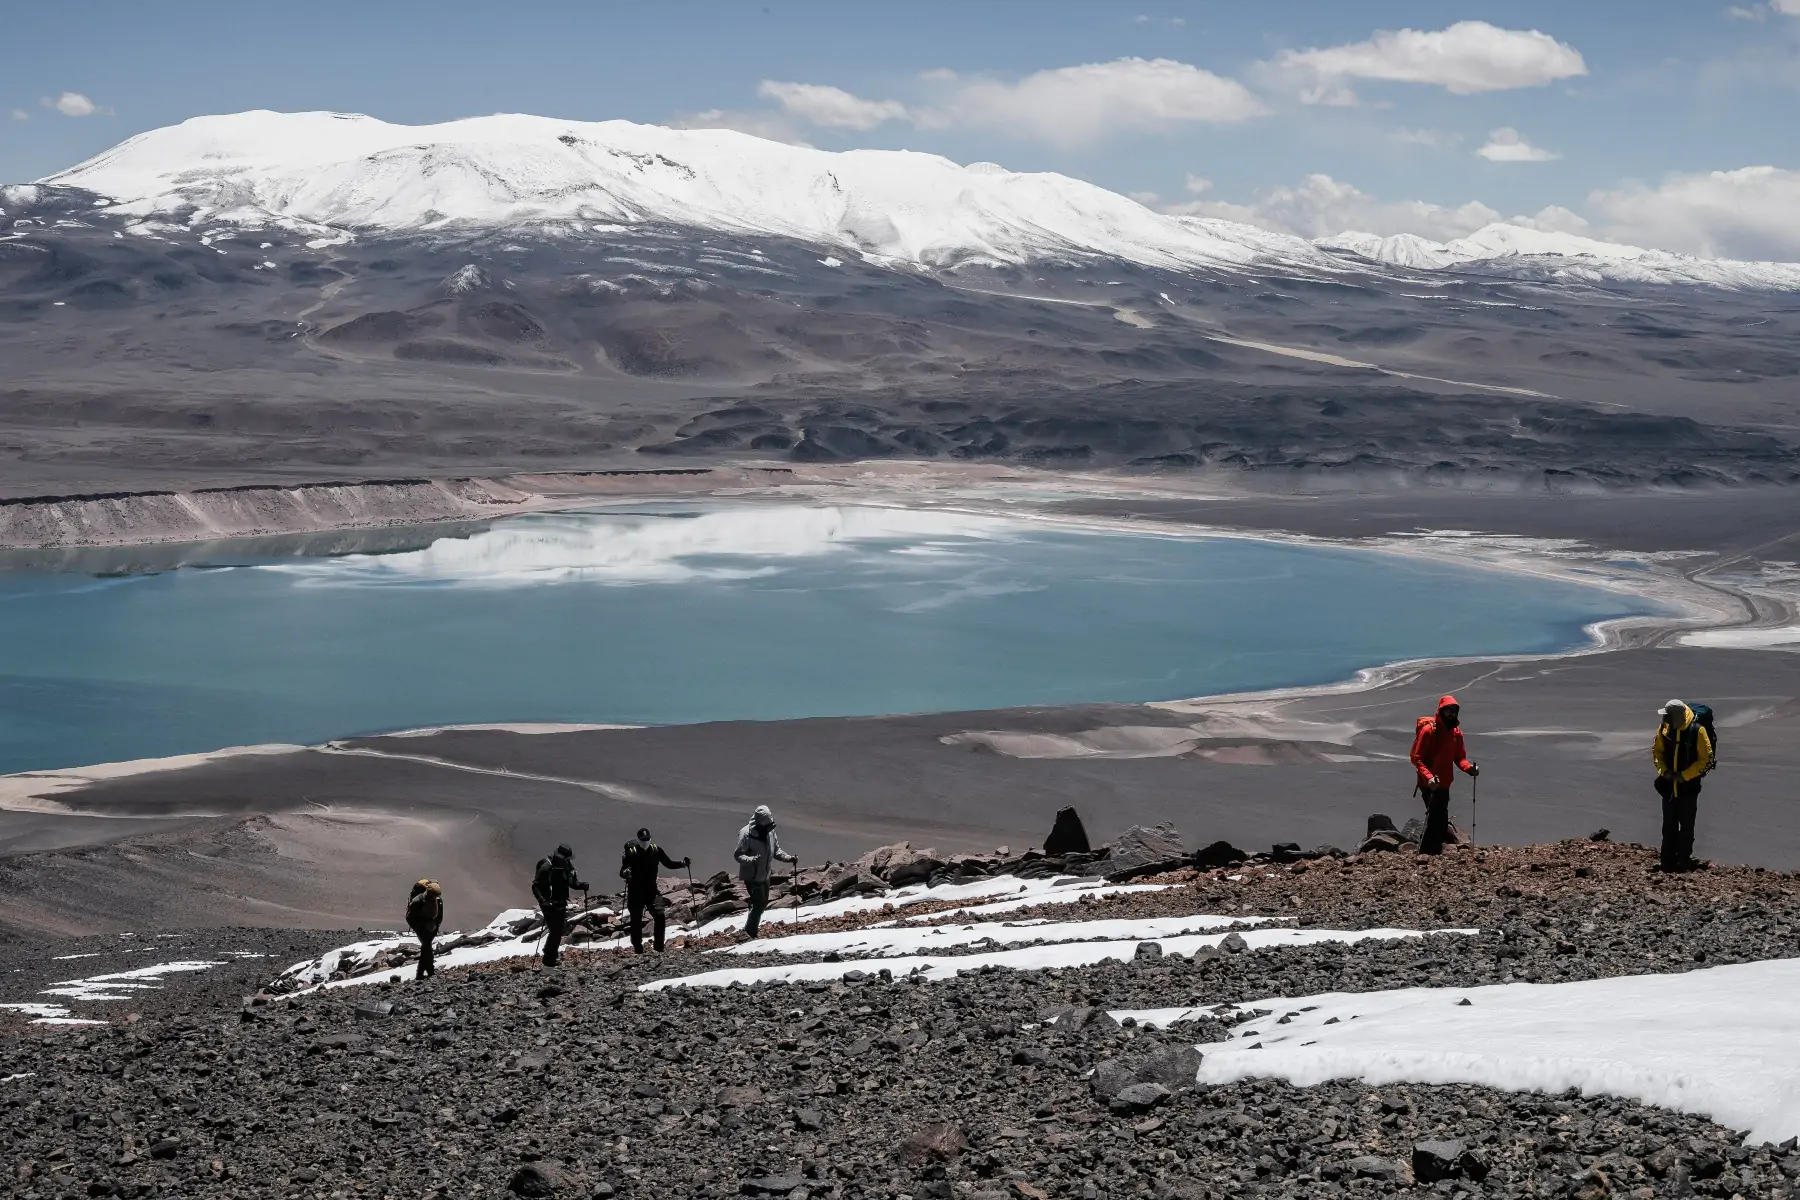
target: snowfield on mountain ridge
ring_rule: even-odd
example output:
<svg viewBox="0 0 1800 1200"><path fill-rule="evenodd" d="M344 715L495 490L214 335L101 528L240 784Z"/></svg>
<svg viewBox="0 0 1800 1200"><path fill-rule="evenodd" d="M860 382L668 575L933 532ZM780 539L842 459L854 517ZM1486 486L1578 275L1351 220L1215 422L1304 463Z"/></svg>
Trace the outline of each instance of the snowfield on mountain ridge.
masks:
<svg viewBox="0 0 1800 1200"><path fill-rule="evenodd" d="M253 112L197 118L142 134L40 183L80 187L114 199L120 214L331 231L433 232L540 225L589 235L646 224L785 238L846 250L885 266L1017 265L1042 260L1110 259L1173 270L1275 266L1329 276L1383 266L1425 271L1492 266L1503 273L1574 282L1616 281L1777 289L1800 288L1800 265L1709 260L1498 223L1450 243L1349 232L1315 242L1230 221L1158 213L1127 197L1063 174L1014 172L992 163L959 164L935 154L880 150L820 151L726 130L672 129L623 121L583 122L509 113L412 127L355 114Z"/></svg>

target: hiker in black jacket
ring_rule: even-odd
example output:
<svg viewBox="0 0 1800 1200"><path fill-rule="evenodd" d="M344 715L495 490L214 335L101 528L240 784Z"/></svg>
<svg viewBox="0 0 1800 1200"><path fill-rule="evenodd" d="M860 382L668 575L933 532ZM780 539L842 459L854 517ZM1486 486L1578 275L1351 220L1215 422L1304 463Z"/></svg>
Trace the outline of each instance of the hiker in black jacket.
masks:
<svg viewBox="0 0 1800 1200"><path fill-rule="evenodd" d="M553 855L538 862L534 878L533 894L545 919L546 933L542 960L545 967L556 967L561 940L566 929L569 894L571 890L589 891L589 885L579 880L572 862L572 849L563 843Z"/></svg>
<svg viewBox="0 0 1800 1200"><path fill-rule="evenodd" d="M630 937L635 953L644 953L642 938L644 913L647 907L652 915L654 948L659 953L664 950L666 915L666 904L658 889L658 871L661 866L677 869L689 866L692 860L687 857L677 863L652 839L647 828L640 828L634 841L625 843L619 875L627 881L627 902L630 918Z"/></svg>
<svg viewBox="0 0 1800 1200"><path fill-rule="evenodd" d="M435 974L434 953L434 941L440 930L444 913L441 887L435 880L421 879L414 884L410 892L405 912L406 923L419 939L420 949L415 981Z"/></svg>

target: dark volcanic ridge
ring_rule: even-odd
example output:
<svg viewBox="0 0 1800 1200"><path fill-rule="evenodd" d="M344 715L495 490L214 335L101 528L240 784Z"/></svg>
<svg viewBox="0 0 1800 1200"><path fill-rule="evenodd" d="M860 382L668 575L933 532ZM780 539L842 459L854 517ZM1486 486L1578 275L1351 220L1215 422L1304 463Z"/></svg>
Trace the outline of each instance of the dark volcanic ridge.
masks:
<svg viewBox="0 0 1800 1200"><path fill-rule="evenodd" d="M886 458L1222 472L1276 485L1426 481L1472 486L1624 487L1788 482L1798 474L1791 425L1800 301L1788 294L1644 285L1551 283L1469 274L1420 278L1394 267L1313 278L1273 264L1174 271L1108 260L912 271L835 258L806 243L643 226L574 238L521 228L491 234L365 235L339 245L276 229L230 232L110 215L90 193L42 186L11 213L13 234L0 242L0 342L10 369L0 388L0 451L14 496L202 483L480 473L747 459L812 463Z"/></svg>

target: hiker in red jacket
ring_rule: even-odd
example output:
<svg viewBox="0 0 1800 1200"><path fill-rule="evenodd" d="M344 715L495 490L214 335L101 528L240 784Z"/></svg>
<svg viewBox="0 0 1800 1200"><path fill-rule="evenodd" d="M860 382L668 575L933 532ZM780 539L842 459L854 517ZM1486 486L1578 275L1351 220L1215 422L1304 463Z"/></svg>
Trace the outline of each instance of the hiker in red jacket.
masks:
<svg viewBox="0 0 1800 1200"><path fill-rule="evenodd" d="M1418 777L1418 788L1425 802L1427 813L1425 830L1418 853L1435 855L1440 853L1449 835L1449 810L1450 788L1456 768L1473 777L1479 774L1478 766L1468 759L1460 726L1460 705L1452 695L1440 697L1436 716L1419 718L1410 758Z"/></svg>

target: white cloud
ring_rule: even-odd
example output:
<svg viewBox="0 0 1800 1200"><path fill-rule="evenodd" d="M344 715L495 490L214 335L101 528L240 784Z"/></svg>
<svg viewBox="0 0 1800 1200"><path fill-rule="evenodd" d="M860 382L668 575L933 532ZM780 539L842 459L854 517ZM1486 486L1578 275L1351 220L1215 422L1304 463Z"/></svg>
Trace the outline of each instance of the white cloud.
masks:
<svg viewBox="0 0 1800 1200"><path fill-rule="evenodd" d="M51 108L65 116L79 118L97 114L103 111L88 97L80 93L70 91L66 91L53 99L46 97L39 102L45 107Z"/></svg>
<svg viewBox="0 0 1800 1200"><path fill-rule="evenodd" d="M1467 235L1491 223L1502 221L1537 229L1576 233L1588 228L1585 219L1567 209L1551 205L1533 215L1509 216L1476 200L1452 207L1419 200L1385 201L1324 173L1309 175L1298 186L1264 189L1250 203L1198 200L1163 207L1170 214L1223 218L1308 238L1325 237L1348 231L1368 232L1386 236L1405 232L1444 242Z"/></svg>
<svg viewBox="0 0 1800 1200"><path fill-rule="evenodd" d="M1175 60L1129 58L1039 71L1015 82L965 78L939 70L926 78L945 90L938 105L913 115L922 128L976 126L1065 147L1090 144L1118 133L1156 131L1193 123L1235 123L1265 114L1268 108L1242 83Z"/></svg>
<svg viewBox="0 0 1800 1200"><path fill-rule="evenodd" d="M1528 217L1522 216L1511 218L1510 223L1548 232L1558 232L1590 236L1591 222L1573 211L1561 206L1551 205Z"/></svg>
<svg viewBox="0 0 1800 1200"><path fill-rule="evenodd" d="M1438 32L1407 29L1378 32L1365 41L1330 47L1284 52L1274 61L1278 68L1307 75L1313 81L1301 96L1306 103L1343 104L1355 101L1346 81L1360 79L1437 85L1459 95L1543 85L1554 81L1587 74L1587 66L1578 50L1538 30L1507 30L1482 21L1460 21Z"/></svg>
<svg viewBox="0 0 1800 1200"><path fill-rule="evenodd" d="M1390 135L1396 140L1404 144L1440 148L1446 148L1462 142L1462 135L1453 132L1425 129L1399 128Z"/></svg>
<svg viewBox="0 0 1800 1200"><path fill-rule="evenodd" d="M1176 214L1218 217L1309 238L1328 236L1350 230L1383 234L1412 233L1441 240L1462 236L1501 218L1500 212L1476 201L1452 208L1423 201L1385 202L1325 173L1311 174L1295 187L1279 186L1260 191L1250 204L1197 200L1165 209Z"/></svg>
<svg viewBox="0 0 1800 1200"><path fill-rule="evenodd" d="M889 100L868 100L834 86L769 80L759 83L758 94L777 103L791 117L818 126L866 131L888 121L907 118L909 112L904 104Z"/></svg>
<svg viewBox="0 0 1800 1200"><path fill-rule="evenodd" d="M1800 261L1800 171L1769 166L1753 166L1727 171L1671 174L1655 187L1637 183L1594 192L1587 201L1591 211L1608 223L1608 234L1620 239L1699 255L1757 260Z"/></svg>
<svg viewBox="0 0 1800 1200"><path fill-rule="evenodd" d="M30 119L30 114L25 110L17 108L13 108L10 112L10 120L17 122L26 121Z"/></svg>
<svg viewBox="0 0 1800 1200"><path fill-rule="evenodd" d="M1477 155L1491 162L1515 163L1552 161L1561 158L1560 154L1533 146L1513 127L1500 127L1491 131L1485 144L1475 151Z"/></svg>
<svg viewBox="0 0 1800 1200"><path fill-rule="evenodd" d="M799 146L811 146L782 114L770 112L714 109L693 112L676 114L668 120L669 127L687 129L728 129L771 140Z"/></svg>
<svg viewBox="0 0 1800 1200"><path fill-rule="evenodd" d="M1184 178L1184 190L1192 195L1201 195L1211 191L1213 185L1212 180L1189 173Z"/></svg>
<svg viewBox="0 0 1800 1200"><path fill-rule="evenodd" d="M1770 0L1770 8L1780 14L1792 16L1800 16L1800 0Z"/></svg>

